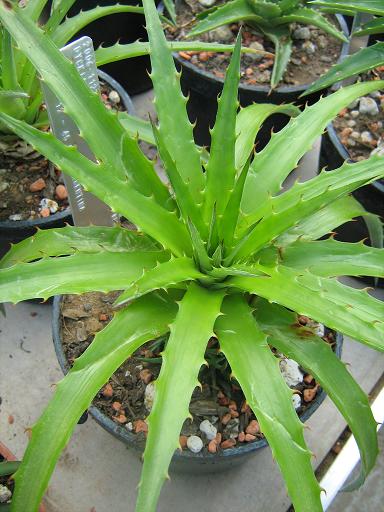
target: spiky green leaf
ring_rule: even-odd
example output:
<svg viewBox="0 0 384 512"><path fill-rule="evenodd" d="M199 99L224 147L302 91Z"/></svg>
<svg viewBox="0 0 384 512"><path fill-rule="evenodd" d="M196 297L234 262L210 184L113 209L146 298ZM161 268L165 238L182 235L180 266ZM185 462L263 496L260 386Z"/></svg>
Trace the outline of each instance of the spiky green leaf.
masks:
<svg viewBox="0 0 384 512"><path fill-rule="evenodd" d="M286 192L270 200L262 213L262 218L248 234L241 239L228 257L227 261L243 259L254 253L272 241L278 236L306 217L316 212L327 205L360 187L384 176L384 158L375 155L366 160L353 164L344 163L340 168L331 172L324 171L314 178L305 182L299 182Z"/></svg>
<svg viewBox="0 0 384 512"><path fill-rule="evenodd" d="M332 328L346 334L367 345L378 350L384 351L384 303L370 296L366 291L353 289L340 283L335 279L319 277L307 271L301 271L290 269L281 265L273 267L265 267L258 265L257 268L267 273L267 277L248 278L244 277L233 277L228 280L228 285L236 287L248 292L253 293L307 316Z"/></svg>
<svg viewBox="0 0 384 512"><path fill-rule="evenodd" d="M348 56L340 63L336 64L326 73L316 81L304 92L303 96L310 94L313 92L326 88L339 81L370 70L384 64L384 42L379 42L371 46L364 48L353 54Z"/></svg>
<svg viewBox="0 0 384 512"><path fill-rule="evenodd" d="M179 310L173 323L170 327L171 334L162 357L162 365L160 374L155 386L155 397L152 410L148 418L149 429L144 456L144 463L136 510L138 512L154 512L161 487L167 475L168 466L175 451L179 446L179 436L183 422L189 415L188 407L192 393L199 384L198 375L201 366L205 363L204 355L207 344L212 334L215 321L220 312L223 293L209 291L195 284L191 284L180 303ZM191 319L196 315L200 318L198 323L191 323Z"/></svg>
<svg viewBox="0 0 384 512"><path fill-rule="evenodd" d="M28 262L45 257L60 256L74 254L78 252L89 253L97 253L101 251L116 252L151 251L162 250L158 243L143 233L126 229L119 226L111 227L79 227L67 226L63 228L55 229L38 230L35 235L24 240L12 246L10 250L6 253L0 262L0 268L6 268L18 263Z"/></svg>
<svg viewBox="0 0 384 512"><path fill-rule="evenodd" d="M16 486L12 504L14 510L36 512L51 475L61 452L65 447L80 416L89 406L94 396L118 367L136 350L145 342L165 334L168 330L168 325L173 319L177 309L176 304L163 296L151 295L142 298L117 313L105 329L96 335L93 342L80 358L76 360L73 368L68 374L56 387L54 396L38 421L32 429L32 435L21 466L15 476Z"/></svg>
<svg viewBox="0 0 384 512"><path fill-rule="evenodd" d="M266 104L256 104L256 103L241 109L236 118L236 132L235 163L237 171L241 170L247 161L253 150L255 143L256 136L265 120L270 116L278 113L285 114L288 116L295 117L300 114L300 109L292 104L282 105Z"/></svg>
<svg viewBox="0 0 384 512"><path fill-rule="evenodd" d="M45 258L32 263L21 263L0 270L0 302L14 302L34 298L46 299L57 294L80 293L91 291L98 291L105 292L127 288L142 275L144 271L156 266L158 262L167 261L170 257L170 253L157 251L151 252L133 252L113 253L105 251L100 251L96 253L86 254L78 253L64 258Z"/></svg>
<svg viewBox="0 0 384 512"><path fill-rule="evenodd" d="M354 38L355 37L361 37L366 35L370 35L381 34L384 32L384 17L379 17L374 19L367 23L365 23L357 30L353 33Z"/></svg>
<svg viewBox="0 0 384 512"><path fill-rule="evenodd" d="M296 511L322 511L320 499L320 488L314 475L311 463L311 454L305 443L303 433L303 425L298 418L292 403L292 392L286 384L280 372L278 359L273 355L267 343L267 337L260 329L245 298L241 295L231 295L224 300L223 307L224 316L218 318L215 328L221 348L229 362L233 375L239 383L250 406L258 419L262 431L270 444L273 455L281 470Z"/></svg>
<svg viewBox="0 0 384 512"><path fill-rule="evenodd" d="M306 242L298 241L277 253L283 265L300 270L308 269L311 273L325 277L331 277L341 275L357 276L362 275L369 276L384 277L384 251L380 249L367 246L362 243L351 243L339 242L332 239L327 240Z"/></svg>
<svg viewBox="0 0 384 512"><path fill-rule="evenodd" d="M118 297L113 305L120 306L143 295L161 288L167 289L171 286L187 281L202 279L205 277L196 267L192 259L186 258L175 258L163 263L160 263L156 266L148 270Z"/></svg>
<svg viewBox="0 0 384 512"><path fill-rule="evenodd" d="M229 2L226 2L221 6L211 12L206 16L198 21L196 25L189 32L188 37L194 37L203 33L214 29L220 26L236 22L242 20L262 21L264 19L260 16L257 16L247 0L233 0Z"/></svg>
<svg viewBox="0 0 384 512"><path fill-rule="evenodd" d="M176 71L174 62L169 50L154 3L150 0L144 0L143 4L146 17L146 24L151 51L151 64L152 68L151 77L154 86L156 111L159 119L159 129L169 152L184 182L188 183L191 194L197 204L202 202L201 193L204 188L204 177L200 162L200 154L194 142L193 135L193 127L187 118L186 109L186 99L183 95L180 88L180 78Z"/></svg>
<svg viewBox="0 0 384 512"><path fill-rule="evenodd" d="M327 125L339 112L343 108L357 98L384 86L384 82L377 81L358 84L343 88L335 93L320 100L312 106L308 107L298 116L290 120L287 126L277 133L273 134L268 144L255 158L251 165L246 184L241 208L244 218L239 226L241 233L260 218L259 211L268 199L269 195L279 192L283 181L297 165L301 157L310 149ZM289 151L287 151L287 141L289 141Z"/></svg>
<svg viewBox="0 0 384 512"><path fill-rule="evenodd" d="M268 342L286 356L296 361L311 374L327 393L343 415L351 429L360 450L362 463L360 476L354 484L360 485L374 465L378 452L376 429L376 422L372 414L367 396L352 377L344 365L336 356L329 345L318 337L309 333L305 326L300 326L297 320L297 315L275 304L270 304L266 301L259 299L256 303L255 317L261 328L268 336Z"/></svg>
<svg viewBox="0 0 384 512"><path fill-rule="evenodd" d="M109 205L116 212L120 213L140 228L166 246L174 250L176 254L191 253L191 247L190 240L186 229L178 219L176 213L165 210L154 201L152 197L147 197L137 192L127 180L122 181L115 176L111 168L102 164L93 163L81 154L72 146L67 146L48 133L42 132L26 124L0 113L0 117L13 131L26 140L60 169L79 181L84 187Z"/></svg>
<svg viewBox="0 0 384 512"><path fill-rule="evenodd" d="M124 44L117 43L107 47L99 47L95 52L96 62L98 66L108 63L126 59L150 54L150 43L137 41L133 43ZM199 52L203 51L222 52L233 52L235 46L228 44L223 44L211 42L191 41L167 41L166 43L168 48L174 52L187 51L194 51ZM270 52L267 52L247 47L241 47L241 53L260 54L271 55Z"/></svg>
<svg viewBox="0 0 384 512"><path fill-rule="evenodd" d="M226 75L223 90L221 95L218 99L218 107L216 119L214 127L211 131L211 143L210 154L206 168L206 187L204 191L204 215L207 222L211 219L214 205L215 205L218 221L224 213L232 190L233 190L236 176L235 159L236 121L236 116L239 104L237 97L238 86L240 78L240 57L241 33L239 33L236 43L235 50L232 56Z"/></svg>
<svg viewBox="0 0 384 512"><path fill-rule="evenodd" d="M343 9L345 8L360 12L365 12L371 14L384 15L384 6L382 0L316 0L310 2L311 5L328 8Z"/></svg>
<svg viewBox="0 0 384 512"><path fill-rule="evenodd" d="M260 24L260 28L265 35L269 39L273 42L275 49L275 58L270 83L272 89L276 88L281 80L290 60L293 45L290 33L290 29L289 25L285 25L273 27L268 24Z"/></svg>

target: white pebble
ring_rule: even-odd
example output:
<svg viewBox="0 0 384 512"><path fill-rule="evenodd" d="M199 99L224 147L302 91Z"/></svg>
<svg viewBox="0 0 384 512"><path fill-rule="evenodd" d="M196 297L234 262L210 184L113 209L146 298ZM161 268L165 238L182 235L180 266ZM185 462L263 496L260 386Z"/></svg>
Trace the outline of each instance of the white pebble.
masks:
<svg viewBox="0 0 384 512"><path fill-rule="evenodd" d="M208 8L214 5L216 1L217 0L198 0L199 3L204 7Z"/></svg>
<svg viewBox="0 0 384 512"><path fill-rule="evenodd" d="M377 104L375 100L369 97L363 97L360 99L359 106L359 110L360 114L365 114L373 116L379 113L379 109Z"/></svg>
<svg viewBox="0 0 384 512"><path fill-rule="evenodd" d="M120 103L120 97L116 90L111 90L108 97L111 103L116 104Z"/></svg>
<svg viewBox="0 0 384 512"><path fill-rule="evenodd" d="M353 131L350 135L351 138L354 139L359 139L360 137L360 133L357 131Z"/></svg>
<svg viewBox="0 0 384 512"><path fill-rule="evenodd" d="M373 140L373 138L372 134L368 131L363 131L361 134L361 141L366 144L370 144Z"/></svg>
<svg viewBox="0 0 384 512"><path fill-rule="evenodd" d="M13 214L8 217L10 219L8 220L14 221L18 221L22 220L22 215L20 214Z"/></svg>
<svg viewBox="0 0 384 512"><path fill-rule="evenodd" d="M218 42L227 42L233 39L233 33L227 25L222 25L224 26L219 27L215 30L209 31L209 36L211 41Z"/></svg>
<svg viewBox="0 0 384 512"><path fill-rule="evenodd" d="M355 125L356 127L356 121L352 120L350 120L347 122L347 126L353 128Z"/></svg>
<svg viewBox="0 0 384 512"><path fill-rule="evenodd" d="M308 55L310 55L314 54L316 50L316 46L310 41L305 41L302 46L302 47Z"/></svg>
<svg viewBox="0 0 384 512"><path fill-rule="evenodd" d="M5 182L0 183L0 193L4 192L9 186L9 183L4 181Z"/></svg>
<svg viewBox="0 0 384 512"><path fill-rule="evenodd" d="M5 486L0 484L0 503L6 503L10 500L12 496L12 492Z"/></svg>
<svg viewBox="0 0 384 512"><path fill-rule="evenodd" d="M202 433L204 433L209 441L213 440L216 436L217 432L217 428L208 420L203 420L200 424L199 428Z"/></svg>
<svg viewBox="0 0 384 512"><path fill-rule="evenodd" d="M150 412L153 406L153 402L155 397L155 386L154 382L150 382L146 387L145 389L144 398L144 404L147 410Z"/></svg>
<svg viewBox="0 0 384 512"><path fill-rule="evenodd" d="M58 211L59 207L57 202L53 200L46 198L42 198L39 204L40 211L46 208L48 208L49 209L51 213L55 213Z"/></svg>
<svg viewBox="0 0 384 512"><path fill-rule="evenodd" d="M203 442L200 437L193 435L187 438L187 446L190 451L194 453L198 453L202 450L203 446Z"/></svg>
<svg viewBox="0 0 384 512"><path fill-rule="evenodd" d="M295 29L293 33L293 38L297 40L309 40L311 37L311 33L309 28L307 27L299 27Z"/></svg>
<svg viewBox="0 0 384 512"><path fill-rule="evenodd" d="M255 62L261 61L264 57L264 54L262 53L250 53L246 55ZM254 42L250 43L249 48L259 51L265 51L264 46L260 43L256 41L252 41Z"/></svg>
<svg viewBox="0 0 384 512"><path fill-rule="evenodd" d="M298 384L303 381L303 375L299 368L299 366L297 362L291 359L281 359L280 362L280 369L284 378L286 382L289 387L294 386Z"/></svg>
<svg viewBox="0 0 384 512"><path fill-rule="evenodd" d="M357 118L359 116L359 112L358 110L354 110L350 112L351 117L353 118Z"/></svg>
<svg viewBox="0 0 384 512"><path fill-rule="evenodd" d="M301 407L301 399L299 395L295 393L295 394L292 395L292 402L296 410Z"/></svg>

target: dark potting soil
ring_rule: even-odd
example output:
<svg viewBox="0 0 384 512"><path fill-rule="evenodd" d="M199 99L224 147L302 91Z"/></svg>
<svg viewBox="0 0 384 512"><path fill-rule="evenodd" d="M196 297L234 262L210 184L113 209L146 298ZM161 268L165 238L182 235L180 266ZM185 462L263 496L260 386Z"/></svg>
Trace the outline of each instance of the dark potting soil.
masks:
<svg viewBox="0 0 384 512"><path fill-rule="evenodd" d="M360 98L341 111L333 122L337 134L341 142L346 148L349 153L352 160L359 161L369 158L370 155L375 153L384 154L384 90L379 90L373 92L366 97ZM361 81L374 80L384 80L384 66L360 76Z"/></svg>
<svg viewBox="0 0 384 512"><path fill-rule="evenodd" d="M198 378L202 384L202 389L196 387L189 406L194 421L186 420L181 431L180 443L184 449L189 436L196 435L202 439L205 449L213 453L217 450L228 448L240 443L249 442L262 438L256 418L246 403L244 396L239 386L229 379L230 369L223 355L218 355L218 341L212 337L207 346L206 358L207 362L215 356L215 363L221 366L222 372L203 367ZM147 343L137 351L118 369L95 397L93 404L117 423L136 433L144 440L147 429L146 420L153 397L153 382L159 375L161 363L161 352L164 348L164 338ZM106 326L113 316L112 305L119 292L107 293L92 293L65 296L61 304L61 333L64 351L70 364L85 351L92 341L95 334ZM313 377L300 368L303 375L303 381L292 387L296 391L297 411L300 415L315 398L320 389ZM209 445L209 441L199 428L202 420L208 420L217 430L217 439ZM313 330L319 329L318 324L312 323L307 317L299 317L299 322ZM322 338L333 345L334 336L330 333Z"/></svg>
<svg viewBox="0 0 384 512"><path fill-rule="evenodd" d="M306 25L292 24L293 42L293 49L291 59L283 78L279 85L299 86L313 82L326 72L338 59L341 53L342 43L317 27ZM241 60L241 83L245 85L269 85L273 63L273 55L263 57L255 54L243 54ZM224 78L230 59L230 54L224 54L209 52L179 52L180 56L191 63L219 78ZM204 10L198 0L185 0L178 9L177 26L166 29L170 40L185 40L189 30L191 29L195 14ZM236 23L192 38L201 41L234 44L240 25ZM274 47L270 41L251 27L244 25L242 33L242 45L248 47L254 43L260 43L265 51L274 53ZM309 33L305 30L308 39L299 39L300 28L309 28ZM334 18L330 17L329 19L338 29L339 27ZM301 31L301 36L305 35Z"/></svg>
<svg viewBox="0 0 384 512"><path fill-rule="evenodd" d="M60 171L49 164L48 160L23 141L19 139L12 141L0 140L0 221L9 220L17 221L22 220L31 220L43 217L47 217L68 207L67 195ZM102 98L107 108L121 111L125 110L122 103L112 102L109 98L112 88L101 80L100 84Z"/></svg>

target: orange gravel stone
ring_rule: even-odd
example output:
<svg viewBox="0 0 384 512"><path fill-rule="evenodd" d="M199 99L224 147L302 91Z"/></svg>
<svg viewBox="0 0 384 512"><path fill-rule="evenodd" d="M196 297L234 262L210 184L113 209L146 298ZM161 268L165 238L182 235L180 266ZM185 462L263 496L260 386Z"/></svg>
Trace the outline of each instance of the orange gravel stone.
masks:
<svg viewBox="0 0 384 512"><path fill-rule="evenodd" d="M46 184L43 178L39 178L30 185L29 190L32 192L37 192L43 190L46 186Z"/></svg>
<svg viewBox="0 0 384 512"><path fill-rule="evenodd" d="M245 440L245 434L243 431L239 433L238 437L238 441L240 442L244 442Z"/></svg>
<svg viewBox="0 0 384 512"><path fill-rule="evenodd" d="M148 369L144 369L140 371L139 375L141 380L146 384L148 384L153 378L153 374Z"/></svg>
<svg viewBox="0 0 384 512"><path fill-rule="evenodd" d="M216 453L217 451L217 444L215 439L213 440L211 440L208 445L208 449L209 453Z"/></svg>
<svg viewBox="0 0 384 512"><path fill-rule="evenodd" d="M227 425L231 419L232 417L230 413L226 413L221 419L221 422L223 425Z"/></svg>
<svg viewBox="0 0 384 512"><path fill-rule="evenodd" d="M50 216L50 212L49 208L43 208L40 212L40 216L44 218L45 218Z"/></svg>
<svg viewBox="0 0 384 512"><path fill-rule="evenodd" d="M113 395L113 389L110 383L107 383L102 390L102 395L107 398L111 398Z"/></svg>
<svg viewBox="0 0 384 512"><path fill-rule="evenodd" d="M221 443L221 447L222 449L226 449L234 447L236 444L236 440L234 439L227 439Z"/></svg>
<svg viewBox="0 0 384 512"><path fill-rule="evenodd" d="M124 414L120 414L118 417L114 418L117 422L122 424L127 422L127 419L125 415Z"/></svg>
<svg viewBox="0 0 384 512"><path fill-rule="evenodd" d="M183 435L180 435L179 437L179 441L181 449L183 449L187 447L187 438L188 440L187 436Z"/></svg>
<svg viewBox="0 0 384 512"><path fill-rule="evenodd" d="M112 407L115 411L119 411L122 407L122 404L120 402L116 401L114 403L113 401Z"/></svg>
<svg viewBox="0 0 384 512"><path fill-rule="evenodd" d="M68 196L67 190L65 186L61 184L60 184L56 187L55 192L56 196L59 200L63 200L67 198Z"/></svg>
<svg viewBox="0 0 384 512"><path fill-rule="evenodd" d="M252 420L246 428L246 434L250 434L254 436L260 432L260 428L258 423L256 420Z"/></svg>
<svg viewBox="0 0 384 512"><path fill-rule="evenodd" d="M245 434L245 441L247 442L251 442L255 440L256 438L256 436L251 434L247 434L249 433Z"/></svg>
<svg viewBox="0 0 384 512"><path fill-rule="evenodd" d="M145 421L141 420L136 420L134 423L134 427L135 433L143 432L146 433L148 432L148 426Z"/></svg>

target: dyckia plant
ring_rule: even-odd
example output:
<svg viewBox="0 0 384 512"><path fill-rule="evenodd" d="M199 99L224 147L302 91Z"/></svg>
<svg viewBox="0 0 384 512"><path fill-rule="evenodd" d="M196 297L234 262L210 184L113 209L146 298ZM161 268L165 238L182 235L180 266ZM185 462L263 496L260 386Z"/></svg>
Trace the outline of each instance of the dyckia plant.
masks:
<svg viewBox="0 0 384 512"><path fill-rule="evenodd" d="M346 36L341 32L320 12L312 8L310 3L300 0L231 0L198 15L198 22L188 34L192 37L214 29L220 26L236 22L243 22L254 28L272 42L275 48L275 59L271 79L271 88L277 87L288 65L292 50L291 25L295 23L315 25L332 36L342 41L347 41Z"/></svg>
<svg viewBox="0 0 384 512"><path fill-rule="evenodd" d="M309 94L315 91L328 87L334 83L384 65L384 42L378 42L370 46L361 49L355 53L346 57L342 62L335 65L324 75L317 80L310 88L306 90L305 94ZM376 15L373 19L360 26L359 25L352 35L358 37L369 35L384 34L384 3L380 0L353 2L353 7L358 14L367 13ZM345 8L345 4L349 5L349 3L320 0L315 4L319 4L324 8L331 10L341 9ZM347 14L349 12L343 11Z"/></svg>
<svg viewBox="0 0 384 512"><path fill-rule="evenodd" d="M48 118L46 110L42 108L42 94L37 75L34 67L31 62L14 43L11 36L5 27L0 24L0 111L38 127L48 126ZM143 14L143 7L117 4L116 5L100 6L80 13L70 18L65 17L76 0L64 0L54 3L50 15L41 27L44 32L51 37L58 47L64 46L78 32L94 20L117 13L123 12ZM147 54L149 50L148 43L138 41L130 44L116 44L109 47L100 47L96 52L97 65L101 65L106 63ZM184 50L195 50L228 51L232 49L227 45L192 42L169 44L175 51ZM37 27L47 0L30 0L20 7L24 13ZM0 123L0 137L9 136L9 130L4 124ZM160 17L166 22L166 18Z"/></svg>
<svg viewBox="0 0 384 512"><path fill-rule="evenodd" d="M4 26L0 25L0 110L19 119L23 119L28 123L37 126L44 126L48 124L46 111L42 109L42 95L35 69L31 63L21 51L15 46L11 36ZM80 30L95 19L118 12L124 12L143 13L142 7L118 5L99 7L80 13L74 17L65 19L66 14L75 2L75 0L66 0L59 2L53 2L53 7L50 15L44 23L42 28L46 34L49 34L59 47L64 45ZM48 0L32 0L25 3L23 8L25 16L38 25L43 9ZM0 124L0 133L9 132L5 125Z"/></svg>
<svg viewBox="0 0 384 512"><path fill-rule="evenodd" d="M159 180L150 161L141 153L136 139L129 135L113 112L106 110L98 96L88 89L71 64L40 29L8 2L0 4L1 20L77 124L98 160L94 163L53 137L2 113L0 119L60 167L138 227L137 232L119 227L71 227L41 232L13 247L2 261L0 273L0 300L16 302L31 297L46 298L54 294L120 290L116 314L57 386L53 398L34 428L21 466L15 476L16 488L12 505L13 512L35 512L60 454L68 441L78 419L113 372L144 343L170 332L162 360L153 407L148 419L149 429L136 511L153 512L171 460L178 447L181 426L189 414L189 401L196 386L208 341L215 336L266 437L287 484L288 491L297 512L321 512L320 489L311 467L311 454L304 441L303 426L294 409L291 392L282 377L272 347L294 359L317 378L348 422L360 449L362 461L361 482L373 466L377 453L376 425L366 396L324 340L298 326L297 313L306 315L373 348L384 350L384 304L363 291L344 286L335 279L338 274L383 276L384 251L366 246L318 239L353 217L366 213L349 194L357 188L384 176L384 160L378 156L319 175L282 193L280 185L330 121L346 104L384 84L362 83L340 90L299 114L258 153L253 153L255 133L274 105L253 105L238 112L239 40L228 70L212 135L211 152L203 158L194 142L178 77L152 0L143 0L149 37L158 124L152 126L158 149L170 182L169 189Z"/></svg>

